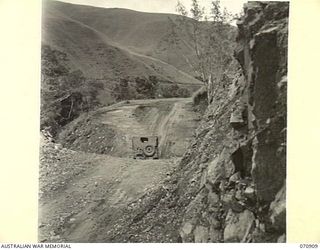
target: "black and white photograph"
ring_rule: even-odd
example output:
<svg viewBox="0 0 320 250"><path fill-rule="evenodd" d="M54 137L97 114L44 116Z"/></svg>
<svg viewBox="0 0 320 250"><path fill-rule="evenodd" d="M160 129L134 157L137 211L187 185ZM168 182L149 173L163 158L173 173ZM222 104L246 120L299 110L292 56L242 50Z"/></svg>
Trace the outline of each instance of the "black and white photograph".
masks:
<svg viewBox="0 0 320 250"><path fill-rule="evenodd" d="M40 134L38 222L38 241L44 243L285 243L287 239L287 208L286 203L287 173L287 88L289 1L202 0L58 0L42 0L41 37Z"/></svg>

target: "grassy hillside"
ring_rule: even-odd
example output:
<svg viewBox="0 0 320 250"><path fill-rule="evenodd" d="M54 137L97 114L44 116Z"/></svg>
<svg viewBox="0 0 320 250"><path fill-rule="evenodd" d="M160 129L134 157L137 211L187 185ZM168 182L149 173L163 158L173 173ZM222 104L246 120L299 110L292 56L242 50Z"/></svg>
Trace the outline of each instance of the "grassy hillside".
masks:
<svg viewBox="0 0 320 250"><path fill-rule="evenodd" d="M166 82L192 83L201 84L191 74L185 72L191 72L189 68L181 67L185 60L174 53L169 53L167 45L163 44L163 39L166 35L166 31L168 28L168 15L162 14L151 14L119 9L109 9L97 8L52 1L45 1L43 7L43 24L42 29L43 39L43 43L67 54L70 59L70 67L76 69L80 69L86 76L91 77L107 79L111 81L120 77L127 76L147 76L154 75ZM162 53L158 51L162 46Z"/></svg>
<svg viewBox="0 0 320 250"><path fill-rule="evenodd" d="M88 6L76 5L53 1L45 1L45 11L49 11L55 15L65 15L72 19L90 27L99 32L107 37L109 44L112 43L116 46L130 52L142 54L156 58L168 63L185 72L189 72L193 73L192 69L187 61L192 59L195 55L191 48L190 39L183 32L177 34L182 42L178 51L176 47L170 46L169 36L172 34L172 26L176 25L177 15L169 14L149 13L139 12L127 9L111 8L100 8Z"/></svg>

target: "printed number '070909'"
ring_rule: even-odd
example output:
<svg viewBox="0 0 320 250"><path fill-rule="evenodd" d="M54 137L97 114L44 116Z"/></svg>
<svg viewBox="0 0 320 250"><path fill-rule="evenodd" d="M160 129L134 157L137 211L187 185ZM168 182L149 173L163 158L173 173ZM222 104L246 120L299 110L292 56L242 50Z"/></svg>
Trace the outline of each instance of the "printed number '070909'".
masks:
<svg viewBox="0 0 320 250"><path fill-rule="evenodd" d="M300 244L300 248L318 248L318 244Z"/></svg>

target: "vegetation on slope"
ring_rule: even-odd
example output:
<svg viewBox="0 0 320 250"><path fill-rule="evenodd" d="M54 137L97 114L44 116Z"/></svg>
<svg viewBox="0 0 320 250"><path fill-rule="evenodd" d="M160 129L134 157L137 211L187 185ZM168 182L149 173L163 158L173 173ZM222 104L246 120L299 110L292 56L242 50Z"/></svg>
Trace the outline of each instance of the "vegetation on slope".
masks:
<svg viewBox="0 0 320 250"><path fill-rule="evenodd" d="M42 67L41 110L41 129L46 129L55 135L61 127L80 115L82 113L94 109L100 105L98 98L99 91L101 91L103 87L101 83L84 77L81 71L72 71L66 66L67 58L66 54L56 50L52 50L50 46L44 45L42 48Z"/></svg>
<svg viewBox="0 0 320 250"><path fill-rule="evenodd" d="M62 127L82 114L95 109L104 105L106 100L102 99L106 92L109 92L109 104L119 101L134 99L151 99L161 97L186 97L190 96L189 90L174 84L161 85L156 76L142 77L136 77L133 79L129 77L120 78L117 82L113 83L109 90L107 84L99 79L85 77L82 71L78 70L71 70L68 66L69 59L66 53L53 49L48 45L43 44L42 49L42 77L41 100L41 128L49 131L52 135L56 135Z"/></svg>

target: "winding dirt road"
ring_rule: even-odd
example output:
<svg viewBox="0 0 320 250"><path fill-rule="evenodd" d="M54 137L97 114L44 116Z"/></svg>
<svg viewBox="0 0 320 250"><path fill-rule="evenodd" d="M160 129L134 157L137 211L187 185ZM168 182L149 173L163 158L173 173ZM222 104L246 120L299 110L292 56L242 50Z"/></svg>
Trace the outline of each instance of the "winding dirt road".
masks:
<svg viewBox="0 0 320 250"><path fill-rule="evenodd" d="M193 111L190 98L173 98L169 99L134 100L129 102L124 102L101 110L96 117L100 122L109 125L118 135L116 145L111 154L115 156L126 157L131 154L131 140L133 136L149 136L154 135L159 137L160 141L160 154L161 158L179 157L182 156L191 138L200 116Z"/></svg>
<svg viewBox="0 0 320 250"><path fill-rule="evenodd" d="M158 99L156 100L137 100L119 103L115 105L98 110L91 115L94 120L110 126L117 133L117 141L112 152L108 155L80 152L58 147L53 143L43 142L40 171L39 233L39 240L43 242L102 242L105 236L100 233L110 234L109 230L114 227L122 217L122 210L137 206L143 197L163 185L164 181L171 175L187 146L199 119L198 114L193 112L191 99ZM161 155L159 160L133 160L131 149L131 136L145 136L147 135L156 135L160 137L160 147Z"/></svg>

